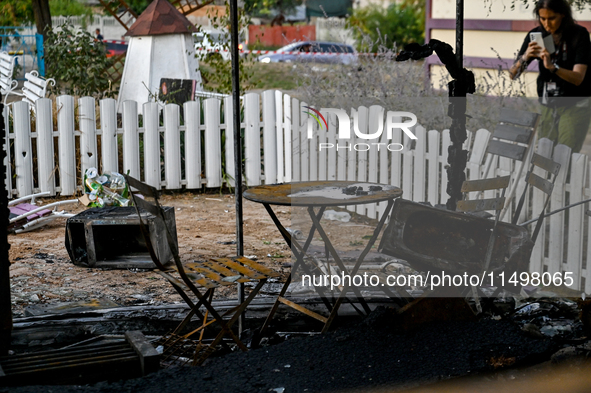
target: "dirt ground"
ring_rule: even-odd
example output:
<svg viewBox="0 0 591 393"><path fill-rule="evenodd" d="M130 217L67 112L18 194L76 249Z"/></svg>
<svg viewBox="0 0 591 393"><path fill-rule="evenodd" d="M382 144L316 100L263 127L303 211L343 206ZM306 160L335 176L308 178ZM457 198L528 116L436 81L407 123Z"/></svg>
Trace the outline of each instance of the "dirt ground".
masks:
<svg viewBox="0 0 591 393"><path fill-rule="evenodd" d="M11 270L10 268L13 311L15 317L25 316L25 307L30 305L53 304L64 302L86 302L92 300L102 301L106 305L123 305L181 303L181 299L167 281L153 271L93 269L75 266L69 259L65 246L65 219L59 219L44 228L26 233L9 235ZM233 195L214 193L186 193L163 195L161 204L175 207L175 213L180 254L183 261L203 260L209 257L232 256L236 254L235 235L236 230L235 200ZM262 205L245 200L243 205L244 255L253 257L287 277L291 266L291 253L274 224ZM324 228L343 250L362 249L375 227L375 221L354 214L350 222L324 221ZM288 228L291 224L292 213L290 207L275 206L274 210L280 221ZM78 213L86 208L81 205L65 206L67 212ZM218 297L232 296L233 288L226 291L218 291ZM307 223L301 222L297 228L305 232ZM54 200L40 199L37 205L43 205ZM316 239L312 244L321 245Z"/></svg>

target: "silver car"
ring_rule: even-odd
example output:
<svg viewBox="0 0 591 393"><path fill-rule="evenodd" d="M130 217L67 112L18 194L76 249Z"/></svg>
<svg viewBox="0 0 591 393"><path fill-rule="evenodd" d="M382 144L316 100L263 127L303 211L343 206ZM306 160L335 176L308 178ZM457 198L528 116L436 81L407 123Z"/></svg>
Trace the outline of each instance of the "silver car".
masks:
<svg viewBox="0 0 591 393"><path fill-rule="evenodd" d="M259 61L264 63L279 62L309 62L331 64L341 64L348 65L357 63L357 54L355 50L351 45L331 42L309 41L303 41L290 44L279 49L273 53L262 55L258 57Z"/></svg>

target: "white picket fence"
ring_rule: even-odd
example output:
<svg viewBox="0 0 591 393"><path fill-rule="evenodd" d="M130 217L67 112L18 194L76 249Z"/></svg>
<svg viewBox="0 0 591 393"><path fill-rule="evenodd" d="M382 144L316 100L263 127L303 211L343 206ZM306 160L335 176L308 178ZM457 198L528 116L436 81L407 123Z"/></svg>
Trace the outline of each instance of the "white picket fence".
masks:
<svg viewBox="0 0 591 393"><path fill-rule="evenodd" d="M234 169L232 107L231 97L206 99L201 102L188 102L183 105L183 120L178 105L170 104L162 108L157 103L146 103L139 108L135 102L125 102L119 122L114 99L100 100L98 114L94 98L84 97L75 102L72 96L59 96L54 105L50 99L37 100L34 122L26 103L16 102L10 107L12 123L6 115L9 171L6 180L9 195L15 197L46 191L51 194L72 195L82 189L82 175L88 167L98 167L101 172L116 171L130 174L156 187L171 190L221 187L226 180L231 187L234 181L224 177L224 172L233 177ZM450 143L449 131L426 130L418 125L413 130L417 138L414 142L401 132L394 132L391 140L387 140L385 131L376 141L356 138L342 142L335 133L337 116L325 114L330 132L312 122L315 132L312 140L307 136L308 120L304 103L278 91L245 94L242 100L243 117L241 126L244 137L244 178L248 186L295 181L316 180L345 180L374 182L401 186L404 198L418 202L445 203L448 197L445 191L447 183L447 149ZM537 240L530 264L532 271L572 272L576 288L591 294L591 270L587 263L591 254L591 222L585 212L585 204L548 218ZM572 154L566 146L555 147L542 141L537 151L563 164L551 200L550 210L591 197L589 161L585 154ZM464 147L471 151L467 169L468 179L480 178L486 165L485 148L491 133L485 129L470 134ZM373 106L354 110L358 119L358 129L365 134L377 130L383 108ZM542 195L533 192L520 222L537 217L541 211ZM515 163L507 159L493 159L490 176L516 173ZM385 206L381 204L353 207L357 213L376 218ZM384 146L398 143L405 147L400 151L390 151ZM319 143L332 143L334 148L318 150ZM363 143L373 147L368 152Z"/></svg>

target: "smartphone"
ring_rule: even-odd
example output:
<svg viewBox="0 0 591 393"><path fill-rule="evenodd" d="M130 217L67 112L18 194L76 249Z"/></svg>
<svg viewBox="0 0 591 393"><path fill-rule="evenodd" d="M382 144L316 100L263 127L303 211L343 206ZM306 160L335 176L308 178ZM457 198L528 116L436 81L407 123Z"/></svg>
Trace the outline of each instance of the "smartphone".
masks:
<svg viewBox="0 0 591 393"><path fill-rule="evenodd" d="M531 32L530 35L530 41L536 42L542 49L547 49L547 51L551 54L555 52L555 49L554 42L551 34L544 38L543 38L541 32Z"/></svg>
<svg viewBox="0 0 591 393"><path fill-rule="evenodd" d="M530 32L530 41L535 42L543 49L545 48L545 43L541 32Z"/></svg>

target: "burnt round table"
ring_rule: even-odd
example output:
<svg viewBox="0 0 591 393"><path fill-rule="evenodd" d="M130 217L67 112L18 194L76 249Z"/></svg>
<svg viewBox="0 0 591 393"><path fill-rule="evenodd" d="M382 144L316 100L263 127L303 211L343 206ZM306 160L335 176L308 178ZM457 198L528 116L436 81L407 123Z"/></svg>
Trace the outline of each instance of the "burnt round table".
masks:
<svg viewBox="0 0 591 393"><path fill-rule="evenodd" d="M317 291L330 313L328 318L294 303L284 297L292 278L292 274L300 267L309 275L311 274L303 262L303 258L317 230L321 237L327 250L343 273L352 277L356 274L365 257L369 253L379 234L394 204L394 199L402 195L402 190L397 187L383 184L348 181L311 181L304 182L263 185L250 188L242 193L245 199L255 202L262 203L294 254L296 259L291 272L260 332L265 330L281 302L324 323L323 332L327 331L337 314L338 310L348 291L352 290L359 299L366 313L371 311L356 287L343 286L335 303L331 304L323 293L316 287ZM320 221L326 208L332 206L345 206L384 202L388 202L373 233L350 273L346 268L321 225ZM298 242L281 223L273 211L270 205L295 206L306 207L313 224L303 245Z"/></svg>

